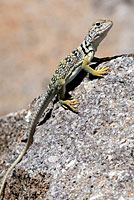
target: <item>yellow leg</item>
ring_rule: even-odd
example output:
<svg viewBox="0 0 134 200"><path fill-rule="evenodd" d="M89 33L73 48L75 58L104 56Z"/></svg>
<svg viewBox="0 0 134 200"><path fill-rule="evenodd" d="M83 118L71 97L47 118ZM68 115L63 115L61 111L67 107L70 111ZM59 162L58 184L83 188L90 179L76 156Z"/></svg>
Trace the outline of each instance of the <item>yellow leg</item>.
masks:
<svg viewBox="0 0 134 200"><path fill-rule="evenodd" d="M109 67L105 66L101 68L99 66L98 70L95 70L88 65L89 57L90 56L86 56L83 62L82 67L82 68L88 72L89 73L95 76L97 76L102 77L103 75L108 73Z"/></svg>
<svg viewBox="0 0 134 200"><path fill-rule="evenodd" d="M60 81L59 79L60 88L61 86L59 93L59 102L63 108L68 109L70 109L75 112L78 112L78 109L74 106L78 105L79 105L79 104L78 100L76 100L71 97L71 98L66 100L65 97L66 88L65 81L66 80L62 79Z"/></svg>

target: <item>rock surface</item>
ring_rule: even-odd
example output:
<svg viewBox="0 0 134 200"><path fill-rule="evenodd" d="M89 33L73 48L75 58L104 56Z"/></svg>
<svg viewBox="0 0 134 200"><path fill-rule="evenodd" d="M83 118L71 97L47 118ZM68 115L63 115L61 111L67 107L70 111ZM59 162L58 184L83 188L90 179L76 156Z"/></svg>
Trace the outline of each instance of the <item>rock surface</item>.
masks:
<svg viewBox="0 0 134 200"><path fill-rule="evenodd" d="M134 109L134 55L124 55L108 61L101 63L100 67L105 65L110 67L110 73L101 79L86 75L83 80L70 94L80 101L78 114L72 112L68 110L64 110L57 102L51 103L46 111L46 116L37 128L34 137L34 141L27 153L13 171L8 179L5 190L3 199L17 199L22 200L26 199L75 200L73 199L82 200L127 200L134 199ZM37 107L42 95L33 101L29 109L14 114L12 113L0 119L0 138L2 146L1 152L3 151L1 158L1 179L6 171L23 147L25 140L22 134L28 125L24 122L24 118L27 114L27 119L30 119L32 113ZM81 79L82 74L80 74L78 80L74 80L74 84Z"/></svg>

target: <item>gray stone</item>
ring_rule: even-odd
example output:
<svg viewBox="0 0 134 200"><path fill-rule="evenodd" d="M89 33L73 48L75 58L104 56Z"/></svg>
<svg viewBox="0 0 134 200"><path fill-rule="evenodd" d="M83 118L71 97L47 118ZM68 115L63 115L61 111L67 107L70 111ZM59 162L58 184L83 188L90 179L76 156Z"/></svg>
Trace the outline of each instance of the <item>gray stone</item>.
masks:
<svg viewBox="0 0 134 200"><path fill-rule="evenodd" d="M130 200L134 199L134 122L134 59L133 55L123 55L115 59L101 63L100 67L105 65L110 67L110 73L102 78L94 78L87 75L83 80L71 93L73 96L79 100L80 104L78 108L79 112L78 114L72 112L72 111L61 108L59 103L51 103L45 113L46 117L37 128L34 137L34 141L27 153L13 171L6 184L4 199L17 199L21 200L26 199L75 200L73 199L82 200ZM24 116L30 111L25 109L25 112L18 112L20 120L9 120L9 115L1 118L1 133L5 134L6 140L13 152L3 150L2 159L3 164L1 169L3 177L6 171L23 147L16 143L16 138L11 139L10 133L8 130L9 124L17 128L12 128L12 132L21 126L25 131L29 125L24 122ZM27 116L32 118L32 114L37 107L42 95L31 104L31 115ZM8 126L4 127L2 124L6 118ZM16 135L18 142L22 144L20 137ZM14 119L16 114L10 114L10 118ZM8 139L14 143L9 142ZM6 165L3 160L7 163Z"/></svg>

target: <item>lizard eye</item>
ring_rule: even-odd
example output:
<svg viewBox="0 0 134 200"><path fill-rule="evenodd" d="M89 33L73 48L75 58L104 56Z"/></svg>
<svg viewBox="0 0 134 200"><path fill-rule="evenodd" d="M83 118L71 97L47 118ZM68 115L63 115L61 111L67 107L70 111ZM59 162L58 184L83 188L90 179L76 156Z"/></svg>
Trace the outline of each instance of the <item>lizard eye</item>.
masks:
<svg viewBox="0 0 134 200"><path fill-rule="evenodd" d="M100 26L101 25L100 22L96 22L96 26Z"/></svg>

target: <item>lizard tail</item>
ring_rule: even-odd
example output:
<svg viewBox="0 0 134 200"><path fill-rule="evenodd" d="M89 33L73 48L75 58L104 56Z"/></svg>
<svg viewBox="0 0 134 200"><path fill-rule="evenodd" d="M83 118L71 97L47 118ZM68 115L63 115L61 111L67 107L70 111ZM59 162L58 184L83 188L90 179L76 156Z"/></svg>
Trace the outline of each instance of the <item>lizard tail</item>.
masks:
<svg viewBox="0 0 134 200"><path fill-rule="evenodd" d="M28 131L28 140L23 150L18 157L13 163L8 170L5 175L1 185L0 192L0 198L2 194L5 186L6 181L8 176L12 170L20 161L23 157L27 151L29 147L32 143L33 139L33 137L37 123L40 117L48 105L55 95L55 92L51 92L49 89L46 94L42 100L42 103L41 101L40 105L37 110L33 116L33 118L31 122L30 127Z"/></svg>
<svg viewBox="0 0 134 200"><path fill-rule="evenodd" d="M5 184L8 176L12 170L17 164L17 162L18 164L26 152L28 148L28 146L26 146L31 144L27 143L25 147L21 153L18 157L10 167L6 173L2 182L2 184L0 190L0 196L1 196L4 189Z"/></svg>

